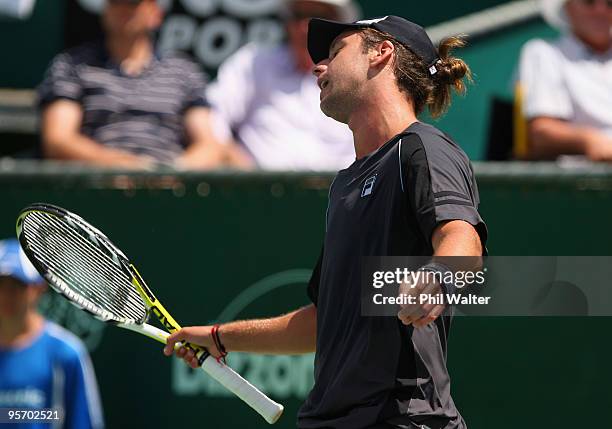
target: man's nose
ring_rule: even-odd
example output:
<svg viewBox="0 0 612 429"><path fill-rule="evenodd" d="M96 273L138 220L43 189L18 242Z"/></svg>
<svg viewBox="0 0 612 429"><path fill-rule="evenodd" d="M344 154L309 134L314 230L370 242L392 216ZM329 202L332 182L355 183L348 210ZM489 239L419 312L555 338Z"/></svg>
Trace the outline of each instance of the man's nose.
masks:
<svg viewBox="0 0 612 429"><path fill-rule="evenodd" d="M323 73L327 70L327 68L329 61L328 59L325 59L316 64L313 70L313 73L317 78Z"/></svg>

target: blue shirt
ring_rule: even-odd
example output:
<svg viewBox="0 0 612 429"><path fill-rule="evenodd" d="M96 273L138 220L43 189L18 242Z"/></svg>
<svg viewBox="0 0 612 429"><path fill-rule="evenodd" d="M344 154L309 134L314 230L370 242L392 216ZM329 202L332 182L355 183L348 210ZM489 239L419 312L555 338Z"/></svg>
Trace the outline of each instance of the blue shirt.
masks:
<svg viewBox="0 0 612 429"><path fill-rule="evenodd" d="M61 427L69 429L103 428L103 421L97 384L91 361L83 343L74 334L51 322L46 322L42 333L30 344L21 348L0 348L0 408L30 408L35 409L46 408L61 409L64 415L64 426L48 423L11 424L11 428L46 429Z"/></svg>

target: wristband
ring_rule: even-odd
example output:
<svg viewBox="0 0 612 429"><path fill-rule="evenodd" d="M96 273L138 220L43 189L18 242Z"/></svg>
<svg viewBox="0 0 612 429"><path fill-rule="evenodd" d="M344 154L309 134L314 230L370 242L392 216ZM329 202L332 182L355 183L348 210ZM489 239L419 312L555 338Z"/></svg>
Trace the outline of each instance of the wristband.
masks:
<svg viewBox="0 0 612 429"><path fill-rule="evenodd" d="M228 354L228 353L225 348L221 342L219 332L219 326L220 325L216 324L212 326L211 331L211 336L215 345L220 354L220 356L216 358L218 362L219 361L223 361L225 364L225 359Z"/></svg>

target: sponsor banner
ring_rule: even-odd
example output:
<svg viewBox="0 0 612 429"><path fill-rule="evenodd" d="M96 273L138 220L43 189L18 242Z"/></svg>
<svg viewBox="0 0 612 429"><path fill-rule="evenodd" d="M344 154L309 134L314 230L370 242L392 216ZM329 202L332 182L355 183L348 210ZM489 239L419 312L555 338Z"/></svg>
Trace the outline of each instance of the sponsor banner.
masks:
<svg viewBox="0 0 612 429"><path fill-rule="evenodd" d="M267 44L279 42L284 36L284 28L278 17L279 9L283 0L158 0L166 14L164 22L157 35L157 46L160 51L184 51L193 56L207 71L214 73L218 66L241 46L250 42ZM66 23L66 46L74 46L101 35L101 29L99 16L104 7L105 0L69 0Z"/></svg>

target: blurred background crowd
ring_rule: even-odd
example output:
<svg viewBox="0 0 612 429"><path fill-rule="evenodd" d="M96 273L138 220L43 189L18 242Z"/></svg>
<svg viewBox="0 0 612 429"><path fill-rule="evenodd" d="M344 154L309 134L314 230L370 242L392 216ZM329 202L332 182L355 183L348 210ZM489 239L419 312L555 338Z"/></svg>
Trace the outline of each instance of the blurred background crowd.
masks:
<svg viewBox="0 0 612 429"><path fill-rule="evenodd" d="M422 5L413 10L399 2L361 2L350 0L226 0L217 2L142 0L69 0L58 2L27 0L1 0L0 5L0 46L9 60L0 72L0 157L54 159L122 169L154 169L161 166L182 170L231 169L291 171L334 171L348 166L354 158L350 129L324 116L318 109L318 90L306 46L307 22L312 17L349 21L389 13L401 14L427 27L434 41L452 34L466 34L470 45L460 53L472 66L476 79L466 98L459 101L438 126L456 138L473 160L557 160L565 162L612 161L612 2L604 0L478 1L436 12Z"/></svg>

